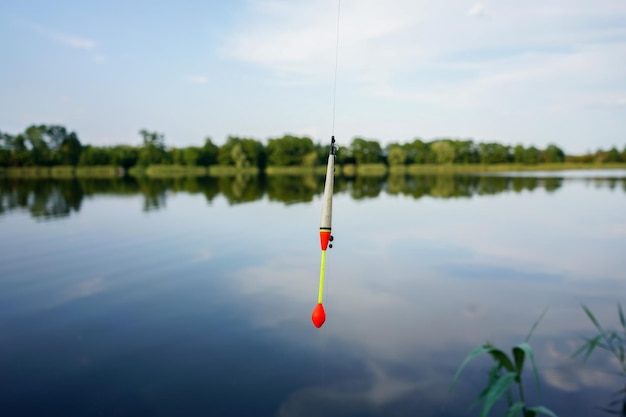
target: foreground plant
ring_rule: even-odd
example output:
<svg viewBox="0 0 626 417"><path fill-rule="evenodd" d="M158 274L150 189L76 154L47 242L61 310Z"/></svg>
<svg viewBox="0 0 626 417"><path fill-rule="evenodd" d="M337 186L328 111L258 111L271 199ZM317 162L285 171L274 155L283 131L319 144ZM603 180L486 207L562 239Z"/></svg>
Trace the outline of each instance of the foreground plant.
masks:
<svg viewBox="0 0 626 417"><path fill-rule="evenodd" d="M480 417L486 417L496 402L503 400L509 405L504 417L514 417L518 416L529 417L534 417L541 414L557 417L552 411L543 406L529 407L526 403L522 376L527 356L531 363L537 387L539 388L539 377L534 358L533 351L528 342L535 328L545 313L545 310L534 324L525 341L513 347L510 356L501 350L489 343L476 347L465 359L458 369L452 380L451 389L453 388L465 366L474 359L484 354L489 354L495 363L489 371L489 379L486 387L479 395L473 405L482 403L482 409Z"/></svg>
<svg viewBox="0 0 626 417"><path fill-rule="evenodd" d="M585 342L574 354L575 357L585 352L584 359L586 361L593 351L597 348L604 350L612 354L617 360L619 364L621 373L626 377L626 361L625 357L626 345L626 321L621 304L617 305L619 319L622 329L621 331L609 330L605 330L588 307L583 304L582 307L586 314L597 330L598 334L591 338L584 337Z"/></svg>
<svg viewBox="0 0 626 417"><path fill-rule="evenodd" d="M598 333L592 338L583 337L584 341L583 345L574 353L574 357L584 354L583 360L586 361L594 350L598 348L610 353L617 360L621 375L626 376L626 360L625 356L626 346L626 319L621 304L617 303L617 307L621 330L608 330L603 327L589 308L583 304L582 307L587 316L594 325ZM602 409L608 413L618 415L622 417L626 417L626 387L616 393L617 399L610 402L609 406Z"/></svg>

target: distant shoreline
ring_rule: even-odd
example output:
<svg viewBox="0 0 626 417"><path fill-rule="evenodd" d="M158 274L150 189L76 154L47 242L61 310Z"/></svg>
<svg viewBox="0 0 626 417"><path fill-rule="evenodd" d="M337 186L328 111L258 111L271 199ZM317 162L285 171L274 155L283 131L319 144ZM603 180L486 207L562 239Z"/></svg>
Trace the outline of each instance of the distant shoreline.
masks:
<svg viewBox="0 0 626 417"><path fill-rule="evenodd" d="M70 166L38 167L0 168L0 177L9 178L107 178L121 177L125 175L139 177L143 176L159 178L166 177L195 176L224 177L243 175L252 176L259 175L262 171L255 167L241 168L217 165L208 167L196 166L164 165L155 165L145 168L133 167L126 171L121 167L103 166L74 167ZM454 174L488 172L553 171L578 170L603 170L626 169L626 163L565 163L545 163L533 165L515 164L448 164L444 165L430 164L396 165L388 166L384 164L363 164L359 165L349 164L336 167L335 174L347 177L362 176L370 176L379 177L399 175L444 174ZM325 175L326 165L308 166L269 166L262 172L266 175Z"/></svg>

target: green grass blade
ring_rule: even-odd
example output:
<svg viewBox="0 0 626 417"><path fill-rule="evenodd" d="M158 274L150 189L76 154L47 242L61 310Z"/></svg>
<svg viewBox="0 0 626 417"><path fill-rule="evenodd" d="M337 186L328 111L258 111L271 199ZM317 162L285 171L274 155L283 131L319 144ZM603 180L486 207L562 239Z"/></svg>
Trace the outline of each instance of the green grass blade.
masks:
<svg viewBox="0 0 626 417"><path fill-rule="evenodd" d="M586 342L582 345L572 354L572 358L574 358L581 354L588 346L588 341L591 340L583 336L583 338L585 341Z"/></svg>
<svg viewBox="0 0 626 417"><path fill-rule="evenodd" d="M514 354L517 350L523 352L522 359L524 355L530 358L531 363L534 376L537 387L540 385L538 371L534 360L534 356L532 348L528 343L521 343L513 348ZM521 366L519 370L520 376L522 371ZM522 363L523 365L523 358Z"/></svg>
<svg viewBox="0 0 626 417"><path fill-rule="evenodd" d="M495 364L490 370L488 375L489 379L488 383L486 387L473 402L470 408L472 408L484 401L484 397L485 398L490 388L494 383L498 379L499 375L500 368L498 364Z"/></svg>
<svg viewBox="0 0 626 417"><path fill-rule="evenodd" d="M592 322L597 329L602 333L604 333L603 329L594 315L589 308L582 304L582 307L588 317Z"/></svg>
<svg viewBox="0 0 626 417"><path fill-rule="evenodd" d="M515 362L516 371L518 374L518 383L521 376L525 359L525 350L519 347L520 346L515 346L512 350L513 355Z"/></svg>
<svg viewBox="0 0 626 417"><path fill-rule="evenodd" d="M538 318L534 323L531 328L527 336L526 337L525 342L528 342L539 323L547 312L548 308L549 307L546 307Z"/></svg>
<svg viewBox="0 0 626 417"><path fill-rule="evenodd" d="M618 313L621 325L625 332L626 332L626 321L622 307L620 303L618 303Z"/></svg>
<svg viewBox="0 0 626 417"><path fill-rule="evenodd" d="M480 417L486 417L490 410L497 400L501 398L504 393L510 388L517 375L513 372L508 372L504 374L494 382L485 398L485 400L482 411Z"/></svg>
<svg viewBox="0 0 626 417"><path fill-rule="evenodd" d="M505 417L517 417L524 407L524 403L522 402L517 402L512 405L509 408L504 416Z"/></svg>
<svg viewBox="0 0 626 417"><path fill-rule="evenodd" d="M535 407L529 408L529 411L532 411L536 413L537 414L542 414L547 415L551 417L558 417L556 414L547 408L543 406L537 406Z"/></svg>
<svg viewBox="0 0 626 417"><path fill-rule="evenodd" d="M490 351L492 347L488 345L477 346L472 352L471 351L468 355L464 360L457 370L454 376L449 389L452 390L457 380L465 366L472 360L481 355Z"/></svg>
<svg viewBox="0 0 626 417"><path fill-rule="evenodd" d="M601 341L602 335L598 335L591 339L585 338L585 344L584 344L575 352L573 356L577 356L581 353L586 350L586 352L584 356L583 361L586 361L593 351L598 345Z"/></svg>
<svg viewBox="0 0 626 417"><path fill-rule="evenodd" d="M491 348L488 353L492 356L493 359L509 372L515 372L515 368L512 361L510 359L505 353L500 350L495 348Z"/></svg>

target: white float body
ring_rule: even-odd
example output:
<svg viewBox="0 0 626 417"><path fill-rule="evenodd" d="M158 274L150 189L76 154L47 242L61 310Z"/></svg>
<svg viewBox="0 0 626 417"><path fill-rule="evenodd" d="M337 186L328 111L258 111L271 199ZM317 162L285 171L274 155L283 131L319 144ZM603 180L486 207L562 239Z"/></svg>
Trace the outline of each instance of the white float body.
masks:
<svg viewBox="0 0 626 417"><path fill-rule="evenodd" d="M325 183L323 198L322 214L321 216L320 229L331 229L332 217L332 200L334 184L334 169L335 157L332 146L328 159Z"/></svg>

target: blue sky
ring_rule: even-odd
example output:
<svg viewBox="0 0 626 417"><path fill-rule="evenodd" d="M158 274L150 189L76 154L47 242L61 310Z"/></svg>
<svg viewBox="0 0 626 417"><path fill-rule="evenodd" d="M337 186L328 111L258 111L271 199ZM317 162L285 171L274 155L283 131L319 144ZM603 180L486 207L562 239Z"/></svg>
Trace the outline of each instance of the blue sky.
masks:
<svg viewBox="0 0 626 417"><path fill-rule="evenodd" d="M2 1L0 7L0 130L16 134L32 123L61 124L78 133L83 144L140 143L139 129L163 132L169 146L200 145L207 135L220 145L229 134L265 139L287 133L308 135L325 143L333 131L333 100L337 7L337 0L132 1L80 2L78 1ZM448 137L542 146L555 142L571 154L626 144L626 0L491 1L341 0L335 134L342 145L358 135L384 143Z"/></svg>

